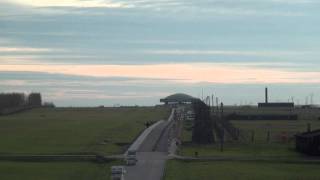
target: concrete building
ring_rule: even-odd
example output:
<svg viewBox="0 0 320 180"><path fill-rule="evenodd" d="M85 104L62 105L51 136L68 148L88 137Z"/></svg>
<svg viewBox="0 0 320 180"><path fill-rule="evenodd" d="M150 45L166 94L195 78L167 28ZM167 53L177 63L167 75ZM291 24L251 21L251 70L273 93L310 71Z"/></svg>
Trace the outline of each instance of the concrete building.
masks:
<svg viewBox="0 0 320 180"><path fill-rule="evenodd" d="M166 104L189 104L193 102L193 101L197 99L198 98L195 98L189 95L181 93L176 93L178 94L174 94L166 97L167 98L160 99L160 102L162 102Z"/></svg>
<svg viewBox="0 0 320 180"><path fill-rule="evenodd" d="M314 130L316 131L312 131L299 134L296 135L296 150L300 152L305 154L312 155L320 156L320 130Z"/></svg>
<svg viewBox="0 0 320 180"><path fill-rule="evenodd" d="M263 103L258 103L258 107L261 108L294 108L294 103L292 102L269 102L268 89L269 88L265 88L265 102Z"/></svg>

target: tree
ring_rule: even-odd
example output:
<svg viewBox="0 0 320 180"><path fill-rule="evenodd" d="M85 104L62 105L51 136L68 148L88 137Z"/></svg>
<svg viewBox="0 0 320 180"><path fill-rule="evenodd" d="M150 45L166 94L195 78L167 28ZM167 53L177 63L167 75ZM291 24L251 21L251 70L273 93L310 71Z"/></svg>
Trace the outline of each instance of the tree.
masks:
<svg viewBox="0 0 320 180"><path fill-rule="evenodd" d="M1 93L0 96L0 109L10 108L14 108L18 107L23 106L26 104L26 98L24 93Z"/></svg>
<svg viewBox="0 0 320 180"><path fill-rule="evenodd" d="M210 109L205 103L200 100L197 100L193 102L193 107L195 115L193 130L192 135L192 141L196 143L203 144L209 144L214 142L213 128L213 124L212 120L210 116Z"/></svg>
<svg viewBox="0 0 320 180"><path fill-rule="evenodd" d="M31 93L28 98L28 105L33 106L41 106L42 102L41 94L39 93Z"/></svg>

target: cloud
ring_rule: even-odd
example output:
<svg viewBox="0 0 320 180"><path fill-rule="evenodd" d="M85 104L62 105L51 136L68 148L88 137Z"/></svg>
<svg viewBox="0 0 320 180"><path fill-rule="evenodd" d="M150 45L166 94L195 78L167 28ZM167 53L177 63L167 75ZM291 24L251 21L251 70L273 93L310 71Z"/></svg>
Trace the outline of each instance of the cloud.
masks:
<svg viewBox="0 0 320 180"><path fill-rule="evenodd" d="M69 7L88 8L100 7L111 8L126 8L130 7L129 5L121 2L108 1L94 0L44 0L13 0L13 2L20 4L32 6L37 7Z"/></svg>
<svg viewBox="0 0 320 180"><path fill-rule="evenodd" d="M63 89L65 90L60 89L51 93L50 97L56 100L61 99L90 99L102 99L111 100L109 99L121 100L140 99L147 98L164 97L169 94L166 92L135 92L127 91L115 93L115 92L109 93L111 92L107 92L104 90L92 90L80 89L76 90L70 89Z"/></svg>
<svg viewBox="0 0 320 180"><path fill-rule="evenodd" d="M252 51L246 51L226 50L149 50L147 51L143 51L143 53L149 54L168 55L216 55L235 56L290 56L305 55L310 54L313 52L301 51Z"/></svg>
<svg viewBox="0 0 320 180"><path fill-rule="evenodd" d="M38 53L45 52L50 52L57 51L57 50L46 48L39 48L23 47L6 47L0 46L0 53L9 52L15 52L13 53L22 52Z"/></svg>
<svg viewBox="0 0 320 180"><path fill-rule="evenodd" d="M320 2L316 0L269 0L274 3L279 3L284 4L282 3L287 4L317 4Z"/></svg>
<svg viewBox="0 0 320 180"><path fill-rule="evenodd" d="M288 71L276 69L239 66L209 63L191 63L189 64L168 64L146 65L0 65L0 71L8 72L12 71L25 72L33 72L56 73L70 75L98 77L121 77L140 78L163 79L176 79L172 81L184 83L197 83L201 82L218 83L320 83L320 79L316 78L320 76L320 72L308 72Z"/></svg>
<svg viewBox="0 0 320 180"><path fill-rule="evenodd" d="M62 14L68 13L75 14L108 15L109 11L105 11L105 8L110 9L122 10L125 9L131 9L127 12L119 11L121 13L137 13L137 11L143 14L149 14L151 12L166 12L169 14L161 14L162 17L170 15L169 16L177 18L181 18L181 16L174 16L179 14L189 18L192 17L208 18L205 15L243 16L303 16L307 13L305 12L298 11L294 9L296 5L311 5L318 2L309 0L295 0L291 1L287 0L263 0L258 2L254 0L237 1L235 0L227 0L223 1L219 0L192 0L188 1L180 0L160 0L156 1L150 0L45 0L47 1L39 0L12 0L9 2L33 7L39 7L38 11L44 13L48 12ZM287 5L280 7L277 5Z"/></svg>

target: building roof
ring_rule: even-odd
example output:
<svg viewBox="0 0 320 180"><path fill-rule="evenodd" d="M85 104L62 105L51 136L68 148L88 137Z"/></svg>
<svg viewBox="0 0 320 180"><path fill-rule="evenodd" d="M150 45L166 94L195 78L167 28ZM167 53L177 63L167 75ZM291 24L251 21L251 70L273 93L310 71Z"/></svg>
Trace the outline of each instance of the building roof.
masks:
<svg viewBox="0 0 320 180"><path fill-rule="evenodd" d="M294 107L294 103L280 102L270 102L266 103L258 103L258 107Z"/></svg>
<svg viewBox="0 0 320 180"><path fill-rule="evenodd" d="M195 98L189 95L182 93L177 93L172 95L165 97L167 98L160 99L160 102L191 102L197 98Z"/></svg>
<svg viewBox="0 0 320 180"><path fill-rule="evenodd" d="M314 131L302 133L295 136L302 137L311 137L320 136L320 130L314 130Z"/></svg>

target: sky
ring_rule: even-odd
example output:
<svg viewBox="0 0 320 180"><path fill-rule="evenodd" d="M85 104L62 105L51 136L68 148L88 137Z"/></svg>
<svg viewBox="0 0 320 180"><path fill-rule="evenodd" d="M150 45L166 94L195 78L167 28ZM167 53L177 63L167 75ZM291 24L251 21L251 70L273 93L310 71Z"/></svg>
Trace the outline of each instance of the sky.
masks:
<svg viewBox="0 0 320 180"><path fill-rule="evenodd" d="M149 105L160 104L159 99L177 92L186 93L196 97L201 97L213 94L227 104L234 105L255 104L264 100L264 87L268 86L270 90L270 100L276 102L292 100L299 104L312 103L320 104L320 62L318 58L320 54L320 1L315 0L182 0L9 0L0 0L0 92L41 92L45 101L53 101L57 106L140 105Z"/></svg>

